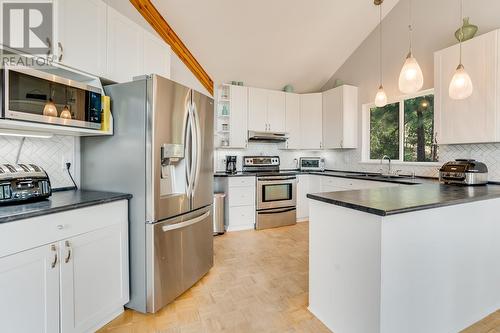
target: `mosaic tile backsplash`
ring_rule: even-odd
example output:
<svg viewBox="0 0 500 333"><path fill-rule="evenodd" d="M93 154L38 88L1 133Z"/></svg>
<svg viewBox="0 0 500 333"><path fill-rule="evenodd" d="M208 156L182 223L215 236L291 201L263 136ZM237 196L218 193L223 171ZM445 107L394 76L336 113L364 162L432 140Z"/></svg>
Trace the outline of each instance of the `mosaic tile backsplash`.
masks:
<svg viewBox="0 0 500 333"><path fill-rule="evenodd" d="M75 161L75 153L77 149L77 142L78 138L67 136L54 136L48 139L36 138L26 138L20 154L19 163L32 163L41 166L48 173L53 188L69 187L73 185L67 173L63 168L63 160L72 163L71 171L78 182L79 176L74 172L80 168L74 164L79 161ZM0 163L15 163L16 158L22 138L18 137L4 136L0 136Z"/></svg>

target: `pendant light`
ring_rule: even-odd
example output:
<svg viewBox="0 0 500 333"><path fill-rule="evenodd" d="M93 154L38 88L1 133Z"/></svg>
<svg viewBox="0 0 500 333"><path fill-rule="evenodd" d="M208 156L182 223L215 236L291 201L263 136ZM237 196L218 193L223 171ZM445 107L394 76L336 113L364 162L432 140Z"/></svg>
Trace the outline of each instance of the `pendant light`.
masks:
<svg viewBox="0 0 500 333"><path fill-rule="evenodd" d="M72 118L68 105L65 105L60 115L60 118L67 119L72 119Z"/></svg>
<svg viewBox="0 0 500 333"><path fill-rule="evenodd" d="M384 90L382 82L382 6L383 0L374 0L374 4L379 7L379 62L379 75L380 83L375 99L375 105L378 107L383 107L387 105L387 96Z"/></svg>
<svg viewBox="0 0 500 333"><path fill-rule="evenodd" d="M462 52L463 30L463 25L461 25L460 32L460 37L459 41L460 49L460 57L459 64L451 81L449 87L449 94L450 98L457 100L462 100L470 97L473 91L473 85L470 77L466 71L462 63ZM463 14L463 0L460 0L460 22L462 22Z"/></svg>
<svg viewBox="0 0 500 333"><path fill-rule="evenodd" d="M51 96L44 106L43 113L44 116L55 117L59 116L58 115L56 106L54 102L53 101L54 93L55 93L51 86L49 86L50 92L51 92Z"/></svg>
<svg viewBox="0 0 500 333"><path fill-rule="evenodd" d="M412 94L418 91L422 88L423 84L423 76L422 71L417 61L414 57L412 53L412 34L413 30L412 23L412 0L409 0L409 26L408 24L409 32L409 51L399 77L399 89L402 93L407 94Z"/></svg>

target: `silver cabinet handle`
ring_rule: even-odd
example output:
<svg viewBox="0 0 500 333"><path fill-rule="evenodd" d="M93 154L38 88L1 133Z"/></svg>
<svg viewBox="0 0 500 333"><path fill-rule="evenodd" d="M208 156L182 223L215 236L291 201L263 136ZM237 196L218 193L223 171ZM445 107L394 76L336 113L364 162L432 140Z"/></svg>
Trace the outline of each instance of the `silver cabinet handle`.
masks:
<svg viewBox="0 0 500 333"><path fill-rule="evenodd" d="M52 244L50 247L51 251L54 252L54 258L51 264L51 268L55 268L56 265L58 260L57 250L56 245Z"/></svg>
<svg viewBox="0 0 500 333"><path fill-rule="evenodd" d="M70 261L72 253L72 251L69 241L66 240L65 242L65 246L67 249L68 250L67 255L65 259L65 263L68 263Z"/></svg>
<svg viewBox="0 0 500 333"><path fill-rule="evenodd" d="M59 55L58 60L59 62L62 61L63 55L63 47L61 43L62 42L58 42L58 47L60 52Z"/></svg>
<svg viewBox="0 0 500 333"><path fill-rule="evenodd" d="M56 226L58 230L63 230L64 229L64 225L58 225Z"/></svg>
<svg viewBox="0 0 500 333"><path fill-rule="evenodd" d="M162 229L165 232L177 229L191 225L195 224L205 219L210 215L210 211L208 211L202 215L190 220L183 222L163 226Z"/></svg>

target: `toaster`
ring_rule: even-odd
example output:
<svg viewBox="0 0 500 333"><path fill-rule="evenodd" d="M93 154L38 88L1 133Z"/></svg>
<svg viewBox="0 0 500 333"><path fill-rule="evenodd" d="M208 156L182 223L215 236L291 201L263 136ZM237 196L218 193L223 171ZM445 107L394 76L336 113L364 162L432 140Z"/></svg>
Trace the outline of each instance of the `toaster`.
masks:
<svg viewBox="0 0 500 333"><path fill-rule="evenodd" d="M50 197L52 193L50 181L46 172L39 166L32 164L19 164L15 165L11 164L0 164L0 204L13 203L39 199L44 199Z"/></svg>
<svg viewBox="0 0 500 333"><path fill-rule="evenodd" d="M488 168L484 163L471 159L458 159L456 160L445 163L439 170L439 176L440 182L447 184L476 185L488 184Z"/></svg>

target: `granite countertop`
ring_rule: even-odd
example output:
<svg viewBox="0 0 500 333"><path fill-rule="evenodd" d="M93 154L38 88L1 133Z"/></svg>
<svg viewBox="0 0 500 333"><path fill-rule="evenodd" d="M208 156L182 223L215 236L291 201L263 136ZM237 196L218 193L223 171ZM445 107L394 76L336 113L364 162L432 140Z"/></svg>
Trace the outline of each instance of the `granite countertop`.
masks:
<svg viewBox="0 0 500 333"><path fill-rule="evenodd" d="M468 186L433 184L421 184L423 185L379 188L312 194L307 195L308 198L369 213L381 216L386 216L415 211L491 199L500 198L500 185L496 184L491 184L480 186Z"/></svg>
<svg viewBox="0 0 500 333"><path fill-rule="evenodd" d="M285 170L285 169L276 174L290 175L291 174L295 175L308 174L326 176L344 178L372 181L396 183L407 185L414 185L428 183L438 183L438 178L420 177L398 177L394 176L390 178L381 176L377 174L366 172L342 171L335 170L315 171ZM223 172L216 172L213 177L244 177L255 176L258 174L254 172L238 172L234 174L230 174Z"/></svg>
<svg viewBox="0 0 500 333"><path fill-rule="evenodd" d="M0 223L4 223L44 215L70 210L121 200L132 198L132 195L128 194L107 192L82 190L66 190L68 191L53 192L51 197L45 200L7 205L0 205Z"/></svg>

